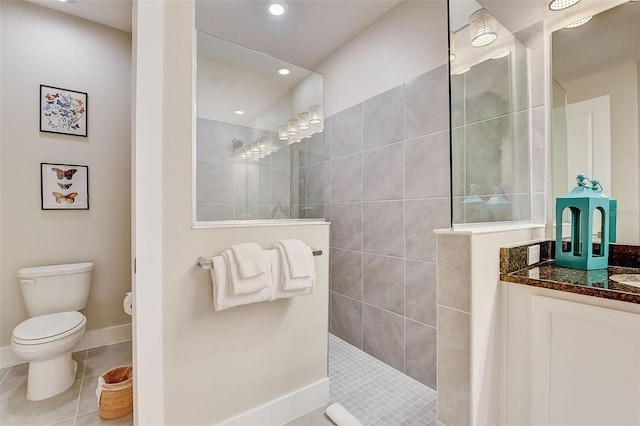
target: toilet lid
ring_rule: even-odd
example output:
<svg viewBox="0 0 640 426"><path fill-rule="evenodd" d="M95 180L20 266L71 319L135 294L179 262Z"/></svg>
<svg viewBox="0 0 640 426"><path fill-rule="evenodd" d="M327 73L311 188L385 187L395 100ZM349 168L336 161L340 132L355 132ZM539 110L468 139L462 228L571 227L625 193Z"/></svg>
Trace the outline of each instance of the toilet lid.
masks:
<svg viewBox="0 0 640 426"><path fill-rule="evenodd" d="M57 336L61 338L64 335L70 334L85 324L86 318L80 312L72 311L67 312L56 313L37 316L24 321L15 328L13 332L13 337L28 344L31 341L40 341Z"/></svg>

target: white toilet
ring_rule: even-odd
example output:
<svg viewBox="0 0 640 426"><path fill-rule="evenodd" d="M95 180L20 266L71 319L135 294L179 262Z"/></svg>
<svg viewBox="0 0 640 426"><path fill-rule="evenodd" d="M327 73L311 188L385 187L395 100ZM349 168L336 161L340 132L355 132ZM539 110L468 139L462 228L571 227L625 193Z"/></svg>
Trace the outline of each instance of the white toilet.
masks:
<svg viewBox="0 0 640 426"><path fill-rule="evenodd" d="M30 318L24 321L13 330L11 348L17 356L29 362L27 390L27 399L33 401L45 399L61 393L74 383L78 364L72 360L72 350L84 333L86 325L86 317L78 311L86 307L90 288L93 266L92 262L34 267L20 269L17 274L20 281L23 298Z"/></svg>

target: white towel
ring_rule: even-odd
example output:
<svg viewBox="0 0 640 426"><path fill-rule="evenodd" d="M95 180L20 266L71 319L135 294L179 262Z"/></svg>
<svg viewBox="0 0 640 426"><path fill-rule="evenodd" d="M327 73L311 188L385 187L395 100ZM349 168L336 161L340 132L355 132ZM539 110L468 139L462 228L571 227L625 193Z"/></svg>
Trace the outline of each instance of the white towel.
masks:
<svg viewBox="0 0 640 426"><path fill-rule="evenodd" d="M240 275L238 263L232 250L228 249L223 251L222 256L227 263L227 267L232 294L239 295L253 293L262 290L270 286L270 282L266 273L263 273L243 280Z"/></svg>
<svg viewBox="0 0 640 426"><path fill-rule="evenodd" d="M227 265L225 259L221 256L217 256L212 258L213 267L211 271L214 299L214 307L216 311L221 311L235 306L265 301L270 300L270 288L268 287L260 291L243 295L234 295L231 290Z"/></svg>
<svg viewBox="0 0 640 426"><path fill-rule="evenodd" d="M362 424L349 412L342 406L338 403L334 403L326 408L325 412L328 417L338 426L362 426Z"/></svg>
<svg viewBox="0 0 640 426"><path fill-rule="evenodd" d="M266 272L265 262L264 260L263 251L260 246L254 243L244 243L230 246L230 248L233 252L238 265L241 278L244 279L252 277Z"/></svg>
<svg viewBox="0 0 640 426"><path fill-rule="evenodd" d="M270 259L270 267L272 276L271 301L278 299L310 294L313 292L313 287L306 288L301 290L287 291L284 290L283 269L282 258L279 249L265 250Z"/></svg>
<svg viewBox="0 0 640 426"><path fill-rule="evenodd" d="M286 254L291 278L310 277L314 271L314 265L313 256L310 248L305 243L298 239L289 239L285 240L282 240L277 243L282 246Z"/></svg>
<svg viewBox="0 0 640 426"><path fill-rule="evenodd" d="M310 276L295 278L291 277L289 262L287 258L285 250L281 244L276 243L275 247L279 252L281 257L283 289L285 291L292 291L313 288L315 281L315 270L312 268ZM307 247L308 254L310 257L312 263L313 261L313 257L310 249Z"/></svg>

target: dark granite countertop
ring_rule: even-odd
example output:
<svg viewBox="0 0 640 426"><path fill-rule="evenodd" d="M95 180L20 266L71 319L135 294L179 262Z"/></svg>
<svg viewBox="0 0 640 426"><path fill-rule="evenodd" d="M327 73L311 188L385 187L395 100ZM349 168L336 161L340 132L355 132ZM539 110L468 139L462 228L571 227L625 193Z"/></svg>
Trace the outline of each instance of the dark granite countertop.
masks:
<svg viewBox="0 0 640 426"><path fill-rule="evenodd" d="M610 245L609 264L608 268L589 271L556 266L553 260L555 245L553 241L539 241L518 246L501 248L500 260L501 268L500 278L502 281L586 295L627 302L640 304L640 287L620 283L610 279L611 275L624 274L640 274L640 246ZM541 262L530 266L526 266L526 257L527 247L536 244L541 244Z"/></svg>

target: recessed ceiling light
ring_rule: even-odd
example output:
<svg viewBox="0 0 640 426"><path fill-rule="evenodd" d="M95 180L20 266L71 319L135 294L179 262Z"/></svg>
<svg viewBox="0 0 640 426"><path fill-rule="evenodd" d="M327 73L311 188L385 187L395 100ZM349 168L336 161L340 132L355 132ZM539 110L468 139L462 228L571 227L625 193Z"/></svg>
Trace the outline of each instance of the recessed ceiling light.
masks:
<svg viewBox="0 0 640 426"><path fill-rule="evenodd" d="M549 4L549 8L550 10L555 11L562 10L570 7L578 3L581 0L552 0Z"/></svg>
<svg viewBox="0 0 640 426"><path fill-rule="evenodd" d="M244 113L245 112L241 110L237 110L233 112L235 112L235 114L239 115L243 115Z"/></svg>
<svg viewBox="0 0 640 426"><path fill-rule="evenodd" d="M286 68L280 68L279 70L278 68L278 73L283 76L288 75L290 74L290 70Z"/></svg>
<svg viewBox="0 0 640 426"><path fill-rule="evenodd" d="M575 28L585 24L590 21L593 17L593 15L589 16L588 16L570 24L565 26L564 28L569 29Z"/></svg>
<svg viewBox="0 0 640 426"><path fill-rule="evenodd" d="M281 0L271 0L268 5L268 9L271 14L275 16L280 16L286 13L288 7L287 3Z"/></svg>

